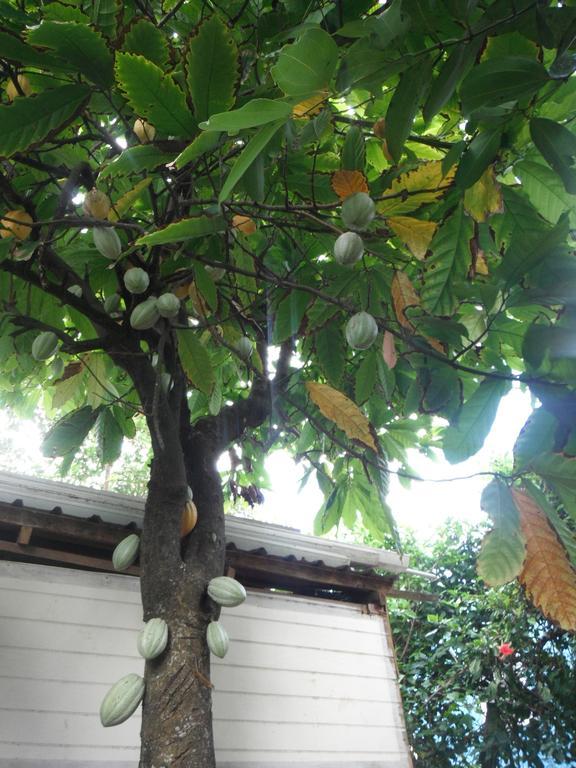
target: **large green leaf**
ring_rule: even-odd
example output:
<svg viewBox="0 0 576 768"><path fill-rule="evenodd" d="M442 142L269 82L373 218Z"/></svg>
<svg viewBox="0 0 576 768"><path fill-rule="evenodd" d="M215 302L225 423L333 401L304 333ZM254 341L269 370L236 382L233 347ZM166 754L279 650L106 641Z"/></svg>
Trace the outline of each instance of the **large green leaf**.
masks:
<svg viewBox="0 0 576 768"><path fill-rule="evenodd" d="M75 453L80 447L96 421L100 409L93 409L89 406L85 406L66 415L52 426L43 441L41 447L43 455L50 458L60 457Z"/></svg>
<svg viewBox="0 0 576 768"><path fill-rule="evenodd" d="M363 172L365 167L366 154L364 138L362 131L358 126L352 125L348 130L342 148L342 169L352 171L357 170Z"/></svg>
<svg viewBox="0 0 576 768"><path fill-rule="evenodd" d="M453 285L454 281L465 277L469 268L471 260L470 245L473 229L473 222L465 213L464 209L461 204L452 215L437 231L432 241L431 246L432 255L428 260L424 284L421 294L423 304L431 313L439 315L450 315L454 306Z"/></svg>
<svg viewBox="0 0 576 768"><path fill-rule="evenodd" d="M280 302L275 318L273 338L274 343L280 343L290 337L297 333L311 298L309 293L304 291L292 291L287 297Z"/></svg>
<svg viewBox="0 0 576 768"><path fill-rule="evenodd" d="M319 27L306 30L296 42L284 47L281 52L276 65L271 70L274 80L284 93L290 96L302 99L328 87L335 70L338 59L338 47L332 37Z"/></svg>
<svg viewBox="0 0 576 768"><path fill-rule="evenodd" d="M328 382L333 386L338 387L341 381L344 372L345 360L345 344L342 332L334 323L328 323L325 327L316 333L315 338L315 346L320 366Z"/></svg>
<svg viewBox="0 0 576 768"><path fill-rule="evenodd" d="M285 102L276 100L264 99L255 99L248 102L239 109L224 113L212 115L209 120L201 123L200 127L206 131L225 131L234 133L240 130L264 125L282 120L287 120L291 114L293 108Z"/></svg>
<svg viewBox="0 0 576 768"><path fill-rule="evenodd" d="M508 529L495 528L487 533L483 539L477 562L477 570L478 574L488 586L493 587L501 586L515 579L521 572L526 556L526 545L519 531L516 532Z"/></svg>
<svg viewBox="0 0 576 768"><path fill-rule="evenodd" d="M386 115L385 134L389 152L397 163L400 158L405 142L411 131L415 117L428 84L429 74L429 62L425 59L401 74L399 83L390 102Z"/></svg>
<svg viewBox="0 0 576 768"><path fill-rule="evenodd" d="M556 418L547 410L541 407L532 412L519 434L514 447L514 455L515 469L520 470L539 454L552 451L554 444L554 438L558 425Z"/></svg>
<svg viewBox="0 0 576 768"><path fill-rule="evenodd" d="M555 224L563 213L567 211L571 211L571 222L573 226L576 222L576 197L571 196L565 189L561 180L555 172L547 166L532 160L524 160L514 166L514 171L521 181L523 189L533 205L544 218Z"/></svg>
<svg viewBox="0 0 576 768"><path fill-rule="evenodd" d="M535 94L549 79L545 67L537 60L522 56L503 56L485 61L474 67L464 80L461 87L460 92L463 113L467 115L477 109L484 107L493 107L517 101Z"/></svg>
<svg viewBox="0 0 576 768"><path fill-rule="evenodd" d="M3 30L0 30L0 52L2 58L23 65L27 65L36 66L44 68L53 67L56 69L67 69L69 68L65 61L52 56L47 52L35 50L32 46L27 44L17 37Z"/></svg>
<svg viewBox="0 0 576 768"><path fill-rule="evenodd" d="M201 24L196 35L190 40L186 61L187 83L194 104L197 121L203 121L215 114L228 111L233 105L240 74L238 49L230 31L218 16L214 15Z"/></svg>
<svg viewBox="0 0 576 768"><path fill-rule="evenodd" d="M8 157L31 146L38 144L64 127L80 112L90 95L90 88L82 85L68 85L27 98L17 99L9 106L0 105L0 157Z"/></svg>
<svg viewBox="0 0 576 768"><path fill-rule="evenodd" d="M169 50L166 38L162 31L150 21L144 19L140 19L130 28L125 37L123 48L125 52L141 55L161 68L165 68L168 62L169 56Z"/></svg>
<svg viewBox="0 0 576 768"><path fill-rule="evenodd" d="M98 448L100 459L103 465L111 464L119 458L121 454L123 439L124 435L121 427L117 421L111 408L104 408L100 413L96 424L98 441Z"/></svg>
<svg viewBox="0 0 576 768"><path fill-rule="evenodd" d="M566 510L576 522L576 459L564 457L560 454L547 453L538 455L530 463L529 467L532 471L541 476L552 491L556 493L564 505Z"/></svg>
<svg viewBox="0 0 576 768"><path fill-rule="evenodd" d="M52 50L91 81L104 88L109 88L113 81L113 58L103 37L93 29L83 24L68 22L46 21L28 32L28 41L33 45L45 47Z"/></svg>
<svg viewBox="0 0 576 768"><path fill-rule="evenodd" d="M167 153L152 144L138 145L126 149L106 166L99 175L99 180L101 181L109 177L114 178L122 176L140 173L142 171L151 171L161 166L165 166L172 162L174 155L171 153Z"/></svg>
<svg viewBox="0 0 576 768"><path fill-rule="evenodd" d="M452 464L466 460L475 454L481 449L494 421L501 399L510 388L510 382L497 379L485 379L467 401L463 405L458 417L457 423L450 426L444 431L443 448L445 457Z"/></svg>
<svg viewBox="0 0 576 768"><path fill-rule="evenodd" d="M183 367L188 377L194 386L206 395L210 395L215 383L215 376L210 357L206 349L196 335L193 329L176 331L178 342L178 353Z"/></svg>
<svg viewBox="0 0 576 768"><path fill-rule="evenodd" d="M140 245L159 245L184 241L218 233L224 231L225 227L225 220L220 216L199 216L182 220L169 225L158 231L141 237L137 242Z"/></svg>
<svg viewBox="0 0 576 768"><path fill-rule="evenodd" d="M259 130L245 147L232 168L223 186L219 196L219 202L221 203L226 200L237 184L253 163L282 127L285 121L279 121L264 126Z"/></svg>
<svg viewBox="0 0 576 768"><path fill-rule="evenodd" d="M174 165L179 169L192 162L203 155L212 152L218 146L220 139L220 133L210 133L206 132L198 135L190 145L186 149L182 151L174 161Z"/></svg>
<svg viewBox="0 0 576 768"><path fill-rule="evenodd" d="M530 133L534 143L546 161L562 179L566 191L572 194L576 194L576 170L574 166L576 159L576 135L563 126L552 120L541 118L533 118L530 122Z"/></svg>
<svg viewBox="0 0 576 768"><path fill-rule="evenodd" d="M473 40L456 46L445 61L432 85L431 89L423 109L424 118L428 123L434 117L451 98L458 84L473 65L484 40L483 36L478 36Z"/></svg>
<svg viewBox="0 0 576 768"><path fill-rule="evenodd" d="M93 24L108 38L114 38L116 33L117 25L117 18L121 12L121 8L122 0L93 0L92 4L91 15Z"/></svg>
<svg viewBox="0 0 576 768"><path fill-rule="evenodd" d="M496 156L500 147L501 139L501 132L498 128L478 134L473 140L472 140L461 158L455 177L455 184L460 188L465 189L470 187L478 181L486 169L492 162Z"/></svg>
<svg viewBox="0 0 576 768"><path fill-rule="evenodd" d="M116 78L130 105L136 114L146 119L162 133L188 138L195 133L195 124L192 114L188 108L183 91L177 86L172 77L141 55L118 53L116 59Z"/></svg>

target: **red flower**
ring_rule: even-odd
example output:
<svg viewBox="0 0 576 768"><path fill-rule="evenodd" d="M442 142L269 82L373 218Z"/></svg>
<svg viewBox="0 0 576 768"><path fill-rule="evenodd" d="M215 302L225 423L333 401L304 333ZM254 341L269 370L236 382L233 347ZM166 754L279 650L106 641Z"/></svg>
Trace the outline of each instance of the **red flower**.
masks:
<svg viewBox="0 0 576 768"><path fill-rule="evenodd" d="M513 654L514 654L515 650L510 643L506 642L501 644L498 648L499 654L500 654L500 658L504 658Z"/></svg>

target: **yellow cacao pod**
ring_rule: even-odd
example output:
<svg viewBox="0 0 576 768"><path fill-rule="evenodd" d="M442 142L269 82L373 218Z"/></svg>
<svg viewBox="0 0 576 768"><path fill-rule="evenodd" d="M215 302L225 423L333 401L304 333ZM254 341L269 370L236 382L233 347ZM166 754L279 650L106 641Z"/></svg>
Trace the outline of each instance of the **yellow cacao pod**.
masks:
<svg viewBox="0 0 576 768"><path fill-rule="evenodd" d="M28 225L34 223L32 218L25 210L15 210L6 212L5 217L0 222L0 237L5 238L12 236L18 240L25 240L31 235L32 228Z"/></svg>
<svg viewBox="0 0 576 768"><path fill-rule="evenodd" d="M94 188L86 194L84 201L83 208L85 213L93 218L103 220L107 219L109 213L111 208L111 203L109 197L103 192Z"/></svg>

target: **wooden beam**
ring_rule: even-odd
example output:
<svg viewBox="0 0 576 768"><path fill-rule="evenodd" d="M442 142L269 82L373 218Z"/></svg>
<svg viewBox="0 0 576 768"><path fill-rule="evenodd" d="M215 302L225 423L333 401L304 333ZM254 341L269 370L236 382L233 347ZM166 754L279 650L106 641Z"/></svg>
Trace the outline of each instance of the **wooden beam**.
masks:
<svg viewBox="0 0 576 768"><path fill-rule="evenodd" d="M118 573L113 567L110 559L97 558L76 553L46 548L27 545L23 546L17 543L0 540L0 552L5 552L18 555L28 559L53 561L62 564L76 565L91 569ZM132 566L121 573L135 576L139 576L139 568Z"/></svg>
<svg viewBox="0 0 576 768"><path fill-rule="evenodd" d="M319 565L314 565L294 560L287 560L273 556L247 553L237 550L226 550L226 562L240 574L247 572L264 572L270 576L274 575L287 577L293 580L314 584L360 590L368 592L377 592L385 586L393 584L394 578L364 573L347 569L340 569Z"/></svg>
<svg viewBox="0 0 576 768"><path fill-rule="evenodd" d="M23 545L28 545L30 541L33 529L31 526L22 526L19 531L17 539L18 544Z"/></svg>
<svg viewBox="0 0 576 768"><path fill-rule="evenodd" d="M418 601L436 602L439 599L439 595L425 592L408 590L394 589L387 589L385 593L386 598L394 598Z"/></svg>

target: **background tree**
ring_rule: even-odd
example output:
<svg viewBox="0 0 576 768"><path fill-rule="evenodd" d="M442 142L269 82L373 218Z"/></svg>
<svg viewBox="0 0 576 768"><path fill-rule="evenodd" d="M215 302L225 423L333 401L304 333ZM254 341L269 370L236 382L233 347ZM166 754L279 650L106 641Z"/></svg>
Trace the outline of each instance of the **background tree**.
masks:
<svg viewBox="0 0 576 768"><path fill-rule="evenodd" d="M511 381L522 381L542 403L520 436L513 475L494 479L483 498L496 526L482 546L479 568L486 581L496 585L519 575L539 606L567 629L576 628L576 585L573 535L557 512L520 482L527 475L539 477L576 517L575 413L573 339L576 263L570 250L574 211L576 137L572 134L575 6L567 2L394 0L385 4L264 0L200 1L144 0L44 3L10 0L0 4L0 57L6 86L0 112L2 235L0 246L2 387L4 403L29 411L40 401L54 415L64 414L46 436L44 452L69 466L86 435L95 428L104 463L118 455L123 438L133 436L135 415L145 417L153 452L140 553L144 617L162 617L170 624L170 649L147 667L141 765L214 766L206 630L218 607L206 598L206 584L224 570L223 490L215 466L221 451L233 450L233 468L257 489L266 452L285 445L307 462L327 498L316 520L319 532L358 519L377 538L396 532L386 498L389 459L407 476L406 448L440 446L451 463L468 458L481 447ZM179 523L190 486L199 512L198 526L181 542Z"/></svg>
<svg viewBox="0 0 576 768"><path fill-rule="evenodd" d="M435 604L394 603L391 618L401 674L400 681L415 763L428 768L478 767L520 765L532 768L573 765L576 760L576 708L572 691L576 664L576 649L573 637L544 619L526 600L517 583L487 592L475 571L476 552L483 533L482 528L466 528L452 520L441 530L437 541L430 551L423 551L414 542L406 544L414 565L437 574L437 580L427 588L439 597Z"/></svg>

